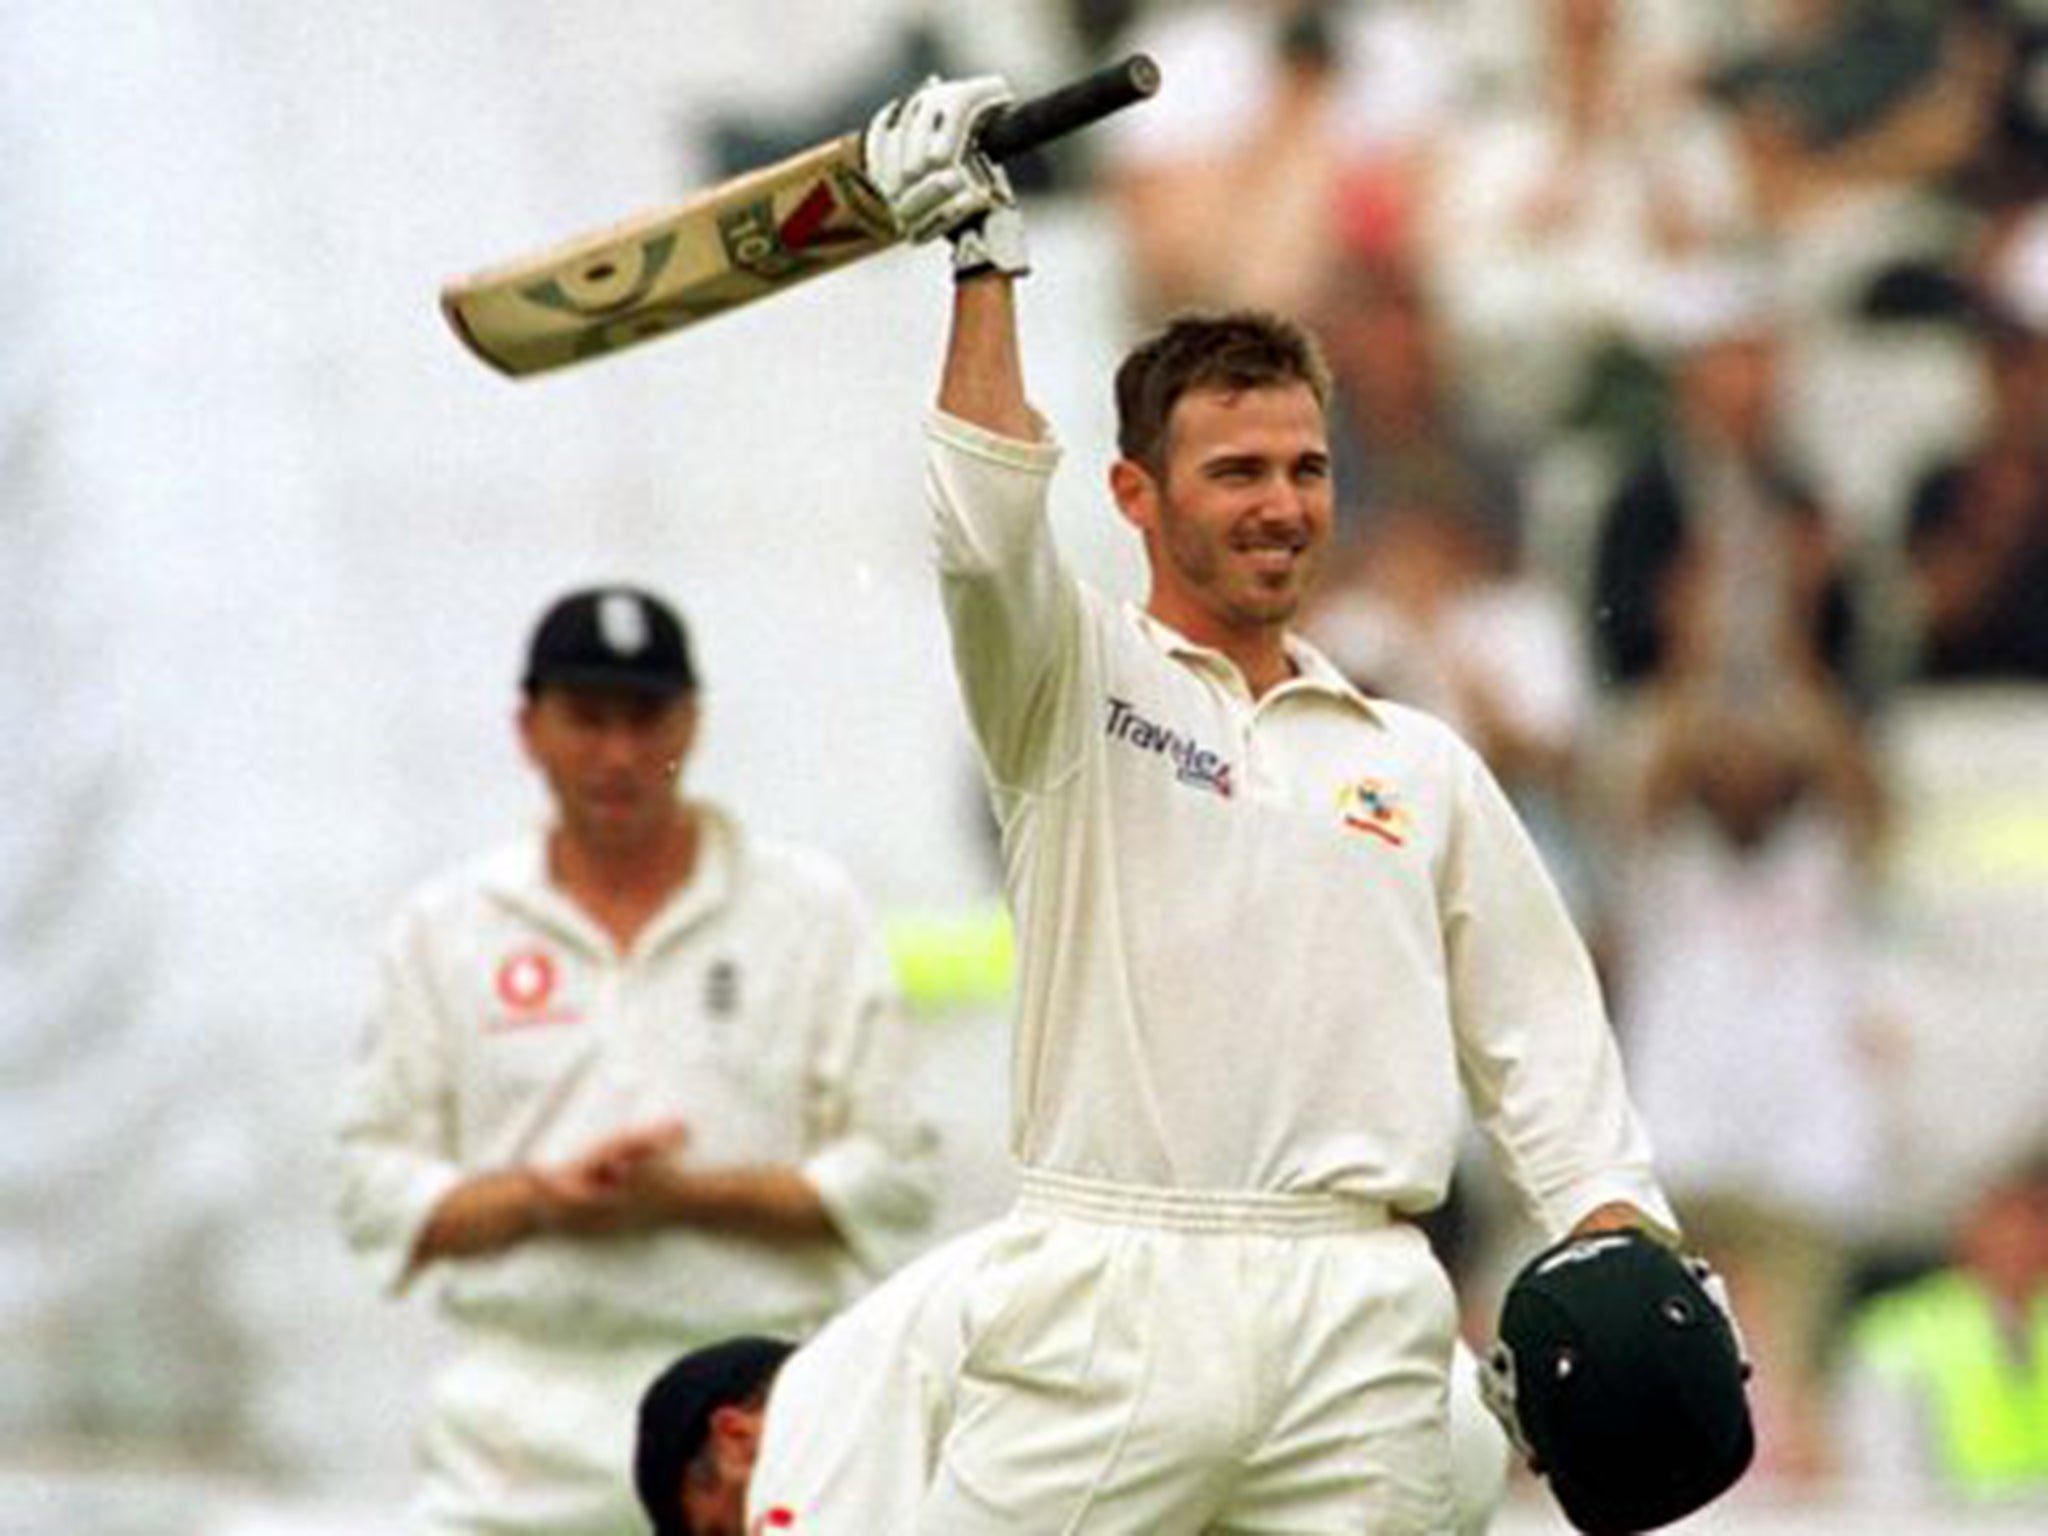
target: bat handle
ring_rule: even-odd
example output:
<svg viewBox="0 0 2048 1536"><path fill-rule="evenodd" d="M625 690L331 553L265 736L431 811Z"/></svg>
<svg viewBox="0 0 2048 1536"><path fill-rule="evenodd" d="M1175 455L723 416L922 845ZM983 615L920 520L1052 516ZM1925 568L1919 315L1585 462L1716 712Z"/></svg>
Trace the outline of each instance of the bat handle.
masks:
<svg viewBox="0 0 2048 1536"><path fill-rule="evenodd" d="M978 147L996 161L1009 160L1154 95L1161 81L1158 65L1147 55L1136 54L1041 95L994 109L985 118L977 134Z"/></svg>

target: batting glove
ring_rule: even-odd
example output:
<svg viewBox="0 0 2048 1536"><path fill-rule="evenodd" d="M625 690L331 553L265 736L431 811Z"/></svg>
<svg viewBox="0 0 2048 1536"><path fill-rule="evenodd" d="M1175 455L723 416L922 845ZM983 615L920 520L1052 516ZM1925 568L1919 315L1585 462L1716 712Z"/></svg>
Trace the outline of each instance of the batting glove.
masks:
<svg viewBox="0 0 2048 1536"><path fill-rule="evenodd" d="M898 226L912 242L925 243L942 236L951 241L956 278L996 271L1019 277L1030 270L1022 217L1006 172L975 147L975 131L989 112L1015 98L1001 77L985 76L957 81L932 80L877 112L863 135L863 156L867 176L887 203Z"/></svg>

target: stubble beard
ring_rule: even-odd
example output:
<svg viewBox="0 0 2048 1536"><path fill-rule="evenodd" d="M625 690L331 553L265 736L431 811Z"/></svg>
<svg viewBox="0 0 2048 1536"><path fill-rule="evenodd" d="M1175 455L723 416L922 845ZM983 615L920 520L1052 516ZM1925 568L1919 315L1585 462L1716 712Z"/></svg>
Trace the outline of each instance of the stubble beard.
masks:
<svg viewBox="0 0 2048 1536"><path fill-rule="evenodd" d="M1249 557L1264 541L1253 534L1247 544L1242 521L1211 535L1198 518L1182 509L1163 473L1155 476L1161 499L1153 552L1156 584L1159 564L1172 571L1183 598L1224 629L1241 632L1284 629L1300 612L1314 586L1326 545L1309 526L1293 549L1291 562L1280 571L1261 571Z"/></svg>
<svg viewBox="0 0 2048 1536"><path fill-rule="evenodd" d="M1270 573L1240 565L1241 551L1227 543L1188 538L1183 535L1167 539L1168 556L1189 591L1206 596L1205 607L1231 627L1249 629L1284 627L1297 616L1310 590L1319 564L1318 551L1311 545L1296 551L1289 569Z"/></svg>

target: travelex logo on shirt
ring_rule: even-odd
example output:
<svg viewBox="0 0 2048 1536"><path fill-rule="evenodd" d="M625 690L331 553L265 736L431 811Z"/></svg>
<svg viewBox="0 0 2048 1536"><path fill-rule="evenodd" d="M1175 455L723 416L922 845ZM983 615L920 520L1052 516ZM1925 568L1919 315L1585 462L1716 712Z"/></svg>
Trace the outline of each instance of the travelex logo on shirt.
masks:
<svg viewBox="0 0 2048 1536"><path fill-rule="evenodd" d="M1148 720L1125 699L1108 698L1107 733L1110 738L1163 757L1172 763L1177 781L1228 798L1233 794L1230 762L1177 731Z"/></svg>

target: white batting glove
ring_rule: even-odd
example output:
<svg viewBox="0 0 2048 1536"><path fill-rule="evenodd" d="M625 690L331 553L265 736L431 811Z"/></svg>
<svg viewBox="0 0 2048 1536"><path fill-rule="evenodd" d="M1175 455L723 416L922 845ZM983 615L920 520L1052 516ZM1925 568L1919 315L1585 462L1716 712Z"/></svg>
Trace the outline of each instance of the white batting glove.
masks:
<svg viewBox="0 0 2048 1536"><path fill-rule="evenodd" d="M1015 97L1001 77L985 76L956 81L932 80L877 112L864 134L863 151L867 177L887 202L900 229L913 242L924 243L943 236L952 242L956 277L996 270L1018 277L1030 269L1022 216L1006 173L973 145L975 130L987 113Z"/></svg>

